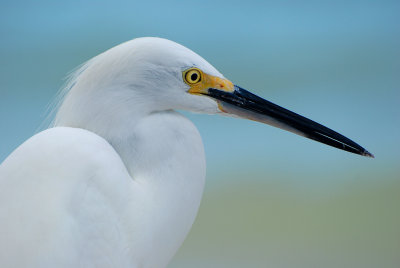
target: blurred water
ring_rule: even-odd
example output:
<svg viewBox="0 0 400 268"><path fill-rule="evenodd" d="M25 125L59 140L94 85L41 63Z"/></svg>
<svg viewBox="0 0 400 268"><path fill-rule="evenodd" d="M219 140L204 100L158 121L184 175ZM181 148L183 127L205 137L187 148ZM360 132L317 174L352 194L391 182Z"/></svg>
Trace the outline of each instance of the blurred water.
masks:
<svg viewBox="0 0 400 268"><path fill-rule="evenodd" d="M300 268L313 267L361 267L365 268L388 267L399 267L400 216L397 209L400 199L399 191L400 183L385 183L379 186L351 183L345 191L320 195L313 195L292 185L277 181L270 183L234 183L234 187L209 188L206 192L198 217L189 236L170 267L296 267Z"/></svg>
<svg viewBox="0 0 400 268"><path fill-rule="evenodd" d="M208 161L208 183L202 209L193 231L171 267L241 267L245 265L263 267L270 260L270 267L398 267L400 248L399 218L397 209L400 186L400 141L400 90L400 1L225 1L216 2L206 0L201 2L175 1L98 1L94 2L14 1L1 1L0 6L0 126L1 130L0 161L39 129L46 116L47 106L63 83L63 79L69 71L86 60L119 43L139 36L160 36L179 42L199 53L217 67L225 76L241 86L287 108L311 118L353 139L376 155L374 160L363 158L263 125L248 121L212 116L185 114L193 120L202 134Z"/></svg>

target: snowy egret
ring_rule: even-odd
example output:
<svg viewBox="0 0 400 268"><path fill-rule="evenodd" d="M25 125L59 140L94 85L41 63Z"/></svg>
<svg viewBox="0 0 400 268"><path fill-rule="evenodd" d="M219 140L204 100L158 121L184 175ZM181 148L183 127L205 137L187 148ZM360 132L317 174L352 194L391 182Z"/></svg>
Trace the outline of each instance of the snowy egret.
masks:
<svg viewBox="0 0 400 268"><path fill-rule="evenodd" d="M34 135L13 152L0 166L0 267L165 267L178 249L189 231L197 213L202 195L205 176L205 158L201 138L194 124L174 110L184 110L201 113L227 115L245 118L273 125L306 137L357 154L373 157L368 151L349 139L319 124L265 100L233 84L205 60L187 48L171 41L159 38L139 38L119 45L93 58L77 70L66 87L54 121L54 127Z"/></svg>

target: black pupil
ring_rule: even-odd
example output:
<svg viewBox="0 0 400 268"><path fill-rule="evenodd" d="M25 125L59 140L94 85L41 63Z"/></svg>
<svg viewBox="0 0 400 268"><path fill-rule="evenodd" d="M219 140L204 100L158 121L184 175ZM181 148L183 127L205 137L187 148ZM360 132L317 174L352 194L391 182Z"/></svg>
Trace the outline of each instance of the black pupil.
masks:
<svg viewBox="0 0 400 268"><path fill-rule="evenodd" d="M198 77L198 74L196 73L192 73L190 77L192 81L196 81Z"/></svg>

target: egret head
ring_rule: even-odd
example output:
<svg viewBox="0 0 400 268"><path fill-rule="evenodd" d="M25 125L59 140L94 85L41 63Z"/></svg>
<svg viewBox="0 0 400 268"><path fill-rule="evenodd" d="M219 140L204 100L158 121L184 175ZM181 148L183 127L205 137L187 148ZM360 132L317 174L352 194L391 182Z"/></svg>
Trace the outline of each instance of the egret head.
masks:
<svg viewBox="0 0 400 268"><path fill-rule="evenodd" d="M344 150L367 156L372 156L369 152L354 142L338 133L319 124L261 98L235 85L227 79L210 64L197 54L185 47L169 40L158 38L138 38L117 46L103 53L89 61L75 73L66 88L67 92L55 119L55 125L61 125L86 128L96 132L98 126L113 128L116 124L134 124L134 118L141 117L151 113L169 110L184 110L201 113L216 114L245 118L269 124Z"/></svg>

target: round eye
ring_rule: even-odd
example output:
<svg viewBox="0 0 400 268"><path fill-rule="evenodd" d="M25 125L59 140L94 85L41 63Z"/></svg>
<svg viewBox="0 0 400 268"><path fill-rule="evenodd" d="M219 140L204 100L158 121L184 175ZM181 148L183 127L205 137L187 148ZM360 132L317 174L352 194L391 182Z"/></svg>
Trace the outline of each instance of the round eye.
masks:
<svg viewBox="0 0 400 268"><path fill-rule="evenodd" d="M201 81L201 71L193 68L187 71L186 72L184 77L186 82L189 84L194 84L200 81Z"/></svg>

